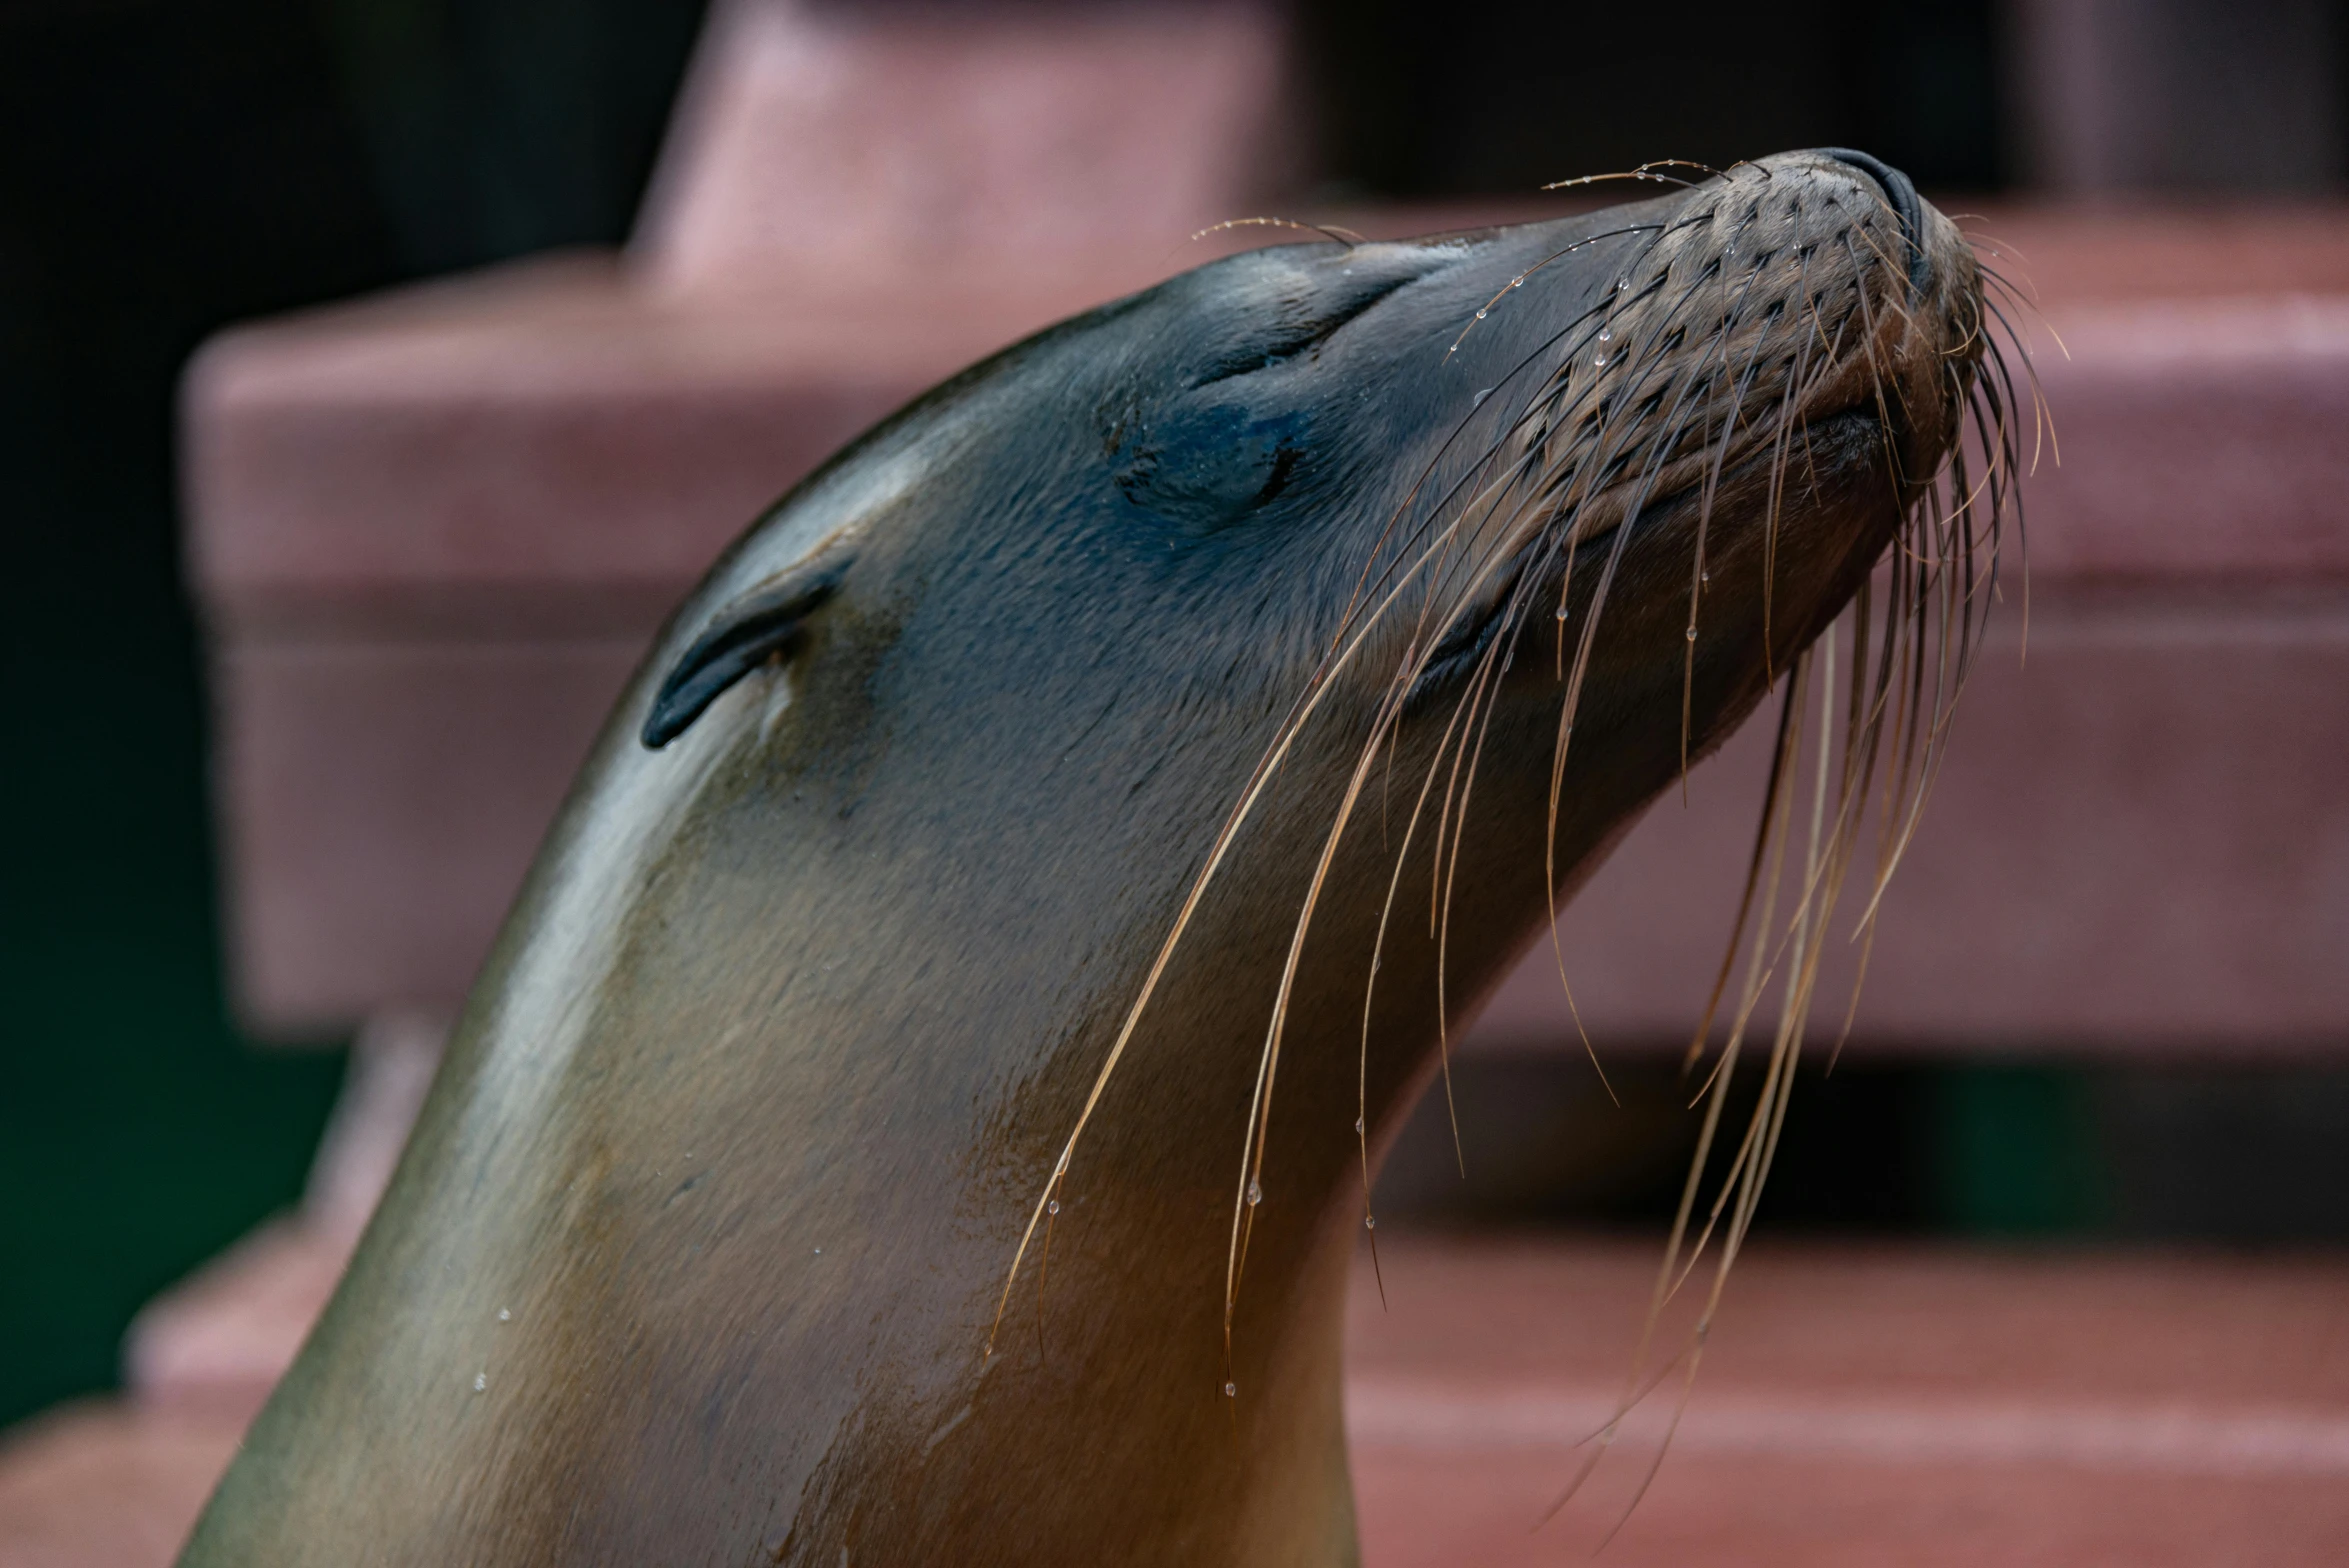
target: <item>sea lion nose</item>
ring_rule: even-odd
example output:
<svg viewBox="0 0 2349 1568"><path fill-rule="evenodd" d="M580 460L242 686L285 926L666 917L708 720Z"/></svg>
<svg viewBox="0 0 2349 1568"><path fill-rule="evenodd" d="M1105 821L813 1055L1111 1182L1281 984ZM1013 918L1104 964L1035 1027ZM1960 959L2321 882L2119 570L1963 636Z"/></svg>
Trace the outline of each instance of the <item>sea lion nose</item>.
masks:
<svg viewBox="0 0 2349 1568"><path fill-rule="evenodd" d="M1923 205L1912 182L1903 173L1871 155L1845 148L1820 148L1819 154L1857 168L1876 182L1899 221L1909 252L1909 281L1912 299L1922 294L1926 280L1927 260L1923 242Z"/></svg>

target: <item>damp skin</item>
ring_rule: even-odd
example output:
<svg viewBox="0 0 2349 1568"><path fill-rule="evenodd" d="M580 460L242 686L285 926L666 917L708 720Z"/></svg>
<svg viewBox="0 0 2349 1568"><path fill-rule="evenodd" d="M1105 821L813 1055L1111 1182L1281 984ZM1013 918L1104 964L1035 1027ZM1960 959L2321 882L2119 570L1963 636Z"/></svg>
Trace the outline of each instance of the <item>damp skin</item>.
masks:
<svg viewBox="0 0 2349 1568"><path fill-rule="evenodd" d="M1978 273L1953 229L1847 158L1798 153L1558 223L1389 245L1313 241L1235 256L1051 329L954 379L862 439L757 521L671 619L591 755L482 974L392 1187L334 1299L190 1541L184 1564L840 1561L1291 1565L1352 1562L1338 1337L1350 1258L1377 1230L1365 1198L1384 1139L1440 1077L1445 1043L1643 807L1766 702L1777 704L1789 780L1766 801L1789 877L1744 915L1779 983L1805 969L1803 888L1875 875L1837 784L1927 777L1994 528L1950 502L1961 419L2011 429L2012 396L1984 411ZM1715 1257L1751 1211L1753 1160L1707 1241ZM1741 1070L1784 1077L1766 1018ZM1874 632L1822 634L1864 596ZM679 1148L707 1178L680 1189Z"/></svg>

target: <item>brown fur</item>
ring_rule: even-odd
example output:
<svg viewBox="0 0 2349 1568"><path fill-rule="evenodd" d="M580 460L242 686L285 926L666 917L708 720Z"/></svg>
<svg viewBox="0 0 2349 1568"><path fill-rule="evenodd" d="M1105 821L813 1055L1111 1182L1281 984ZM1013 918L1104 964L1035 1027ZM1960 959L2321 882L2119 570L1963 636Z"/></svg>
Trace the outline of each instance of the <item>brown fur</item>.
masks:
<svg viewBox="0 0 2349 1568"><path fill-rule="evenodd" d="M1929 766L1941 704L1909 678L1974 556L1971 515L1929 501L1979 381L1979 286L1965 245L1927 208L1921 291L1884 194L1850 165L1793 154L1593 219L1406 246L1301 245L1236 257L1046 334L940 389L788 498L720 563L663 637L573 791L480 982L399 1174L335 1300L222 1486L183 1564L1345 1564L1356 1556L1340 1411L1339 1314L1375 1151L1438 1069L1440 1044L1650 800L1796 670L1899 533L1919 563L1873 589L1881 630L1837 713L1852 760L1883 736L1888 779ZM1837 806L1780 908L1816 920ZM1741 295L1730 247L1776 257ZM1775 974L1804 967L1759 909Z"/></svg>

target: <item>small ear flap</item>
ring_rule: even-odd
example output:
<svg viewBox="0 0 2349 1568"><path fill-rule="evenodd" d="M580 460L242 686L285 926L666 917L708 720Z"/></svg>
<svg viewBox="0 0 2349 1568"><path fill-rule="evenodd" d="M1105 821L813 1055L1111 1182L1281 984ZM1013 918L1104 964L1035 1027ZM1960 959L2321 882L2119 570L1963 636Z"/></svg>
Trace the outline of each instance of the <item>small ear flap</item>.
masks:
<svg viewBox="0 0 2349 1568"><path fill-rule="evenodd" d="M643 746L657 750L688 728L719 695L769 657L786 649L798 634L806 618L835 594L855 558L846 551L821 555L722 610L704 632L694 640L663 679L639 732Z"/></svg>

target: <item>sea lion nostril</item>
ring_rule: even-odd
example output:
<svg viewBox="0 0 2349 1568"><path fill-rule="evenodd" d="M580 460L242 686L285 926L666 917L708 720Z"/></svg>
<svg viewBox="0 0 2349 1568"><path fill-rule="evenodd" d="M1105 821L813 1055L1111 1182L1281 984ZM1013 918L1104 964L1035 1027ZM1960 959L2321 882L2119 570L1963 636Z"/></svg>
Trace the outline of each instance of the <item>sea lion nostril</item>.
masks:
<svg viewBox="0 0 2349 1568"><path fill-rule="evenodd" d="M1912 182L1901 172L1871 155L1851 149L1821 148L1819 154L1851 166L1868 175L1879 187L1900 223L1903 237L1909 248L1908 274L1912 297L1923 293L1928 262L1924 248L1922 203Z"/></svg>

